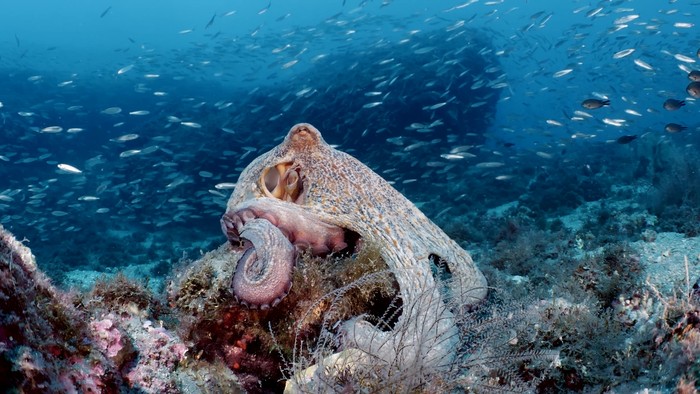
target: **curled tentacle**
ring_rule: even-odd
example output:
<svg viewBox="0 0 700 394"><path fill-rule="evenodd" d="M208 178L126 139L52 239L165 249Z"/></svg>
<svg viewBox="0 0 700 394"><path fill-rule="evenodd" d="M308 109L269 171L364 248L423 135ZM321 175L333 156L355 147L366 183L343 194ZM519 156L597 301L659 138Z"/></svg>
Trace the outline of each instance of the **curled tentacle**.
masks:
<svg viewBox="0 0 700 394"><path fill-rule="evenodd" d="M292 271L295 259L295 248L284 235L281 230L265 219L252 219L243 226L240 236L243 240L246 251L238 262L232 283L233 292L241 303L251 308L267 309L276 305L288 294L292 284Z"/></svg>

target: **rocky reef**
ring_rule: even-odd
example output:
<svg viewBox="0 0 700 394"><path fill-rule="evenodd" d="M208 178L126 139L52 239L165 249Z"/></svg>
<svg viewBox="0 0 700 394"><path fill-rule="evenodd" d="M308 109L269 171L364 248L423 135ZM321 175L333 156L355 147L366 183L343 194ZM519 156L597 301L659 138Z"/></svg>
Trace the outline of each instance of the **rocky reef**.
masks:
<svg viewBox="0 0 700 394"><path fill-rule="evenodd" d="M164 323L165 309L145 287L121 277L107 283L98 283L91 293L81 294L62 291L56 288L38 268L30 250L0 226L0 362L0 385L6 392L39 393L53 392L60 393L142 392L163 393L227 391L240 387L236 376L218 360L192 360L188 347L180 338L175 325Z"/></svg>
<svg viewBox="0 0 700 394"><path fill-rule="evenodd" d="M466 305L475 288L455 277L454 266L432 256L422 261L435 286L407 297L403 287L411 281L390 252L397 245L364 235L374 224L359 219L336 223L350 231L325 233L320 236L288 232L305 227L283 215L303 211L302 201L328 201L302 193L324 183L323 176L312 171L303 157L273 161L280 149L256 161L242 175L240 194L234 192L222 224L227 242L193 260L183 260L172 270L163 289L119 275L97 281L91 289L80 292L57 288L38 267L30 250L0 226L0 388L12 393L79 392L169 393L226 392L377 392L528 391L532 392L676 390L682 393L695 391L700 344L700 282L696 281L700 264L700 238L677 232L663 232L656 220L665 220L624 201L647 189L614 187L608 201L583 203L571 215L548 217L527 198L485 212L475 211L445 219L446 234L430 231L422 236L481 242L472 246L491 287L484 304ZM252 274L269 274L270 263L262 252L277 241L305 240L308 245L296 245L293 261L283 259L275 264L292 269L281 290L269 303L243 305L233 283L242 262ZM389 358L348 338L348 324L367 324L388 348L396 343L418 344L405 349L419 349L447 332L455 354L449 358ZM392 238L418 256L419 231L411 231L405 215L390 224L403 229ZM284 237L268 227L249 227L266 215ZM334 210L325 205L316 218L332 221ZM352 198L335 207L347 215ZM446 320L455 331L439 330ZM387 190L372 189L375 200ZM438 306L431 314L417 307ZM620 234L637 234L635 243Z"/></svg>
<svg viewBox="0 0 700 394"><path fill-rule="evenodd" d="M458 296L445 302L454 312L459 331L455 340L458 359L437 369L425 358L413 364L388 363L342 345L342 323L359 315L383 330L396 332L398 319L404 308L397 283L376 246L369 244L352 255L320 257L303 252L296 261L290 293L272 309L251 309L237 302L231 287L237 261L245 254L228 242L193 261L184 261L172 272L163 294L153 292L144 284L121 275L98 281L90 291L82 293L59 290L37 267L31 251L0 226L0 387L12 393L77 392L107 393L334 392L353 390L438 392L469 387L534 387L542 377L519 378L515 372L524 359L530 363L528 372L545 370L557 357L556 352L517 350L511 336L527 336L532 320L546 309L509 306L511 312L486 310L476 314L458 306Z"/></svg>

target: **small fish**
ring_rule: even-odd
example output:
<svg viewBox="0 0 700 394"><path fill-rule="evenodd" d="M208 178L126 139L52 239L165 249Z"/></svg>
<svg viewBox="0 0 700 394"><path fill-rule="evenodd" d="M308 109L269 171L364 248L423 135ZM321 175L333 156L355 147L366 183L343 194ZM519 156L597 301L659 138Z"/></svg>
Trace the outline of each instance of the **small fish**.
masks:
<svg viewBox="0 0 700 394"><path fill-rule="evenodd" d="M674 111L679 109L686 104L684 100L668 99L664 102L663 106L664 108L665 109L669 111Z"/></svg>
<svg viewBox="0 0 700 394"><path fill-rule="evenodd" d="M228 194L223 193L216 190L213 190L209 189L208 192L213 195L223 198L227 198L228 196Z"/></svg>
<svg viewBox="0 0 700 394"><path fill-rule="evenodd" d="M183 126L184 126L192 128L202 128L202 125L198 123L195 122L183 121L179 123Z"/></svg>
<svg viewBox="0 0 700 394"><path fill-rule="evenodd" d="M700 81L694 81L689 84L686 88L686 92L691 96L695 98L700 98Z"/></svg>
<svg viewBox="0 0 700 394"><path fill-rule="evenodd" d="M665 131L669 133L676 133L681 132L686 129L688 128L684 126L679 124L673 123L668 123L665 127Z"/></svg>
<svg viewBox="0 0 700 394"><path fill-rule="evenodd" d="M613 55L613 59L620 59L625 57L633 53L636 50L633 48L629 48L617 52L614 54Z"/></svg>
<svg viewBox="0 0 700 394"><path fill-rule="evenodd" d="M569 69L565 69L555 72L553 75L554 78L559 78L568 74L572 72L574 70L570 68Z"/></svg>
<svg viewBox="0 0 700 394"><path fill-rule="evenodd" d="M159 148L159 146L155 145L154 146L150 146L143 149L141 151L142 154L149 154L154 152L158 150Z"/></svg>
<svg viewBox="0 0 700 394"><path fill-rule="evenodd" d="M693 70L688 73L688 79L690 79L692 81L700 82L700 71L696 70Z"/></svg>
<svg viewBox="0 0 700 394"><path fill-rule="evenodd" d="M621 17L615 20L614 23L616 25L625 24L639 18L639 15L635 14L631 14L633 15L629 15Z"/></svg>
<svg viewBox="0 0 700 394"><path fill-rule="evenodd" d="M428 143L426 142L421 141L407 146L404 149L406 152L414 150L423 146L428 145Z"/></svg>
<svg viewBox="0 0 700 394"><path fill-rule="evenodd" d="M495 180L502 181L504 181L512 179L515 176L511 175L499 175L495 177Z"/></svg>
<svg viewBox="0 0 700 394"><path fill-rule="evenodd" d="M150 114L150 111L146 110L135 110L137 111L133 111L129 112L129 115L137 116L141 116Z"/></svg>
<svg viewBox="0 0 700 394"><path fill-rule="evenodd" d="M598 7L598 8L591 10L586 13L586 17L593 17L598 14L603 10L603 7Z"/></svg>
<svg viewBox="0 0 700 394"><path fill-rule="evenodd" d="M299 60L295 59L283 64L282 67L283 69L287 69L293 66L298 63Z"/></svg>
<svg viewBox="0 0 700 394"><path fill-rule="evenodd" d="M216 17L216 13L214 13L214 14L206 25L205 28L205 30L212 26L214 22Z"/></svg>
<svg viewBox="0 0 700 394"><path fill-rule="evenodd" d="M101 111L101 113L109 115L114 115L118 114L122 112L122 109L119 107L110 107Z"/></svg>
<svg viewBox="0 0 700 394"><path fill-rule="evenodd" d="M676 22L675 24L674 22L674 27L679 28L691 28L695 25L693 23L687 22Z"/></svg>
<svg viewBox="0 0 700 394"><path fill-rule="evenodd" d="M40 132L45 133L57 133L63 131L63 128L60 126L49 126L40 130Z"/></svg>
<svg viewBox="0 0 700 394"><path fill-rule="evenodd" d="M429 106L423 107L423 110L435 110L440 108L447 104L447 102L442 102Z"/></svg>
<svg viewBox="0 0 700 394"><path fill-rule="evenodd" d="M600 108L604 106L609 106L610 102L609 100L603 100L592 98L591 99L587 99L585 100L581 103L582 107L586 108L587 109L596 109Z"/></svg>
<svg viewBox="0 0 700 394"><path fill-rule="evenodd" d="M312 88L307 87L299 91L294 95L297 97L301 97L312 91Z"/></svg>
<svg viewBox="0 0 700 394"><path fill-rule="evenodd" d="M648 63L640 59L635 59L634 62L636 65L644 69L651 71L653 71L653 67Z"/></svg>
<svg viewBox="0 0 700 394"><path fill-rule="evenodd" d="M271 52L274 54L280 53L287 49L291 47L291 45L289 44L285 44L285 45L280 47L274 48Z"/></svg>
<svg viewBox="0 0 700 394"><path fill-rule="evenodd" d="M57 167L61 170L69 173L78 174L82 173L83 172L79 169L71 165L67 164L62 163L57 165Z"/></svg>
<svg viewBox="0 0 700 394"><path fill-rule="evenodd" d="M223 183L219 183L215 185L215 188L219 190L235 189L236 183L224 182Z"/></svg>
<svg viewBox="0 0 700 394"><path fill-rule="evenodd" d="M371 102L366 104L361 107L367 109L369 108L372 108L382 104L382 102Z"/></svg>
<svg viewBox="0 0 700 394"><path fill-rule="evenodd" d="M573 139L589 139L594 138L597 136L594 134L576 133L575 133L571 135L572 140Z"/></svg>
<svg viewBox="0 0 700 394"><path fill-rule="evenodd" d="M386 139L386 141L393 144L398 146L402 146L404 143L404 138L406 137L400 136L396 137L391 137Z"/></svg>
<svg viewBox="0 0 700 394"><path fill-rule="evenodd" d="M119 157L122 158L124 158L136 155L142 152L138 149L134 149L132 150L128 150L120 153Z"/></svg>
<svg viewBox="0 0 700 394"><path fill-rule="evenodd" d="M688 74L693 70L686 65L684 64L679 64L677 65L678 69L679 69L687 74Z"/></svg>
<svg viewBox="0 0 700 394"><path fill-rule="evenodd" d="M121 68L117 71L117 75L121 75L133 69L134 65L132 64Z"/></svg>
<svg viewBox="0 0 700 394"><path fill-rule="evenodd" d="M693 58L680 54L675 54L674 57L676 59L683 62L688 63L693 63L697 62Z"/></svg>
<svg viewBox="0 0 700 394"><path fill-rule="evenodd" d="M475 167L480 168L495 168L500 167L505 165L505 163L501 162L480 162L475 165Z"/></svg>
<svg viewBox="0 0 700 394"><path fill-rule="evenodd" d="M451 154L442 154L439 156L447 160L460 160L465 158L465 156L460 154L455 154L449 153Z"/></svg>
<svg viewBox="0 0 700 394"><path fill-rule="evenodd" d="M257 12L259 13L256 14L261 15L265 13L269 10L271 5L271 1L269 1L268 5L259 11Z"/></svg>
<svg viewBox="0 0 700 394"><path fill-rule="evenodd" d="M619 144L628 144L638 138L638 136L636 135L624 135L620 137L615 141Z"/></svg>
<svg viewBox="0 0 700 394"><path fill-rule="evenodd" d="M112 139L112 141L121 142L130 141L139 138L139 135L134 133L130 133L132 134L126 134L119 137L115 139Z"/></svg>
<svg viewBox="0 0 700 394"><path fill-rule="evenodd" d="M103 11L100 15L100 18L102 18L106 16L109 12L111 10L112 6L109 6L108 8Z"/></svg>
<svg viewBox="0 0 700 394"><path fill-rule="evenodd" d="M623 119L619 119L603 118L602 121L605 124L617 127L622 127L625 123L626 121Z"/></svg>

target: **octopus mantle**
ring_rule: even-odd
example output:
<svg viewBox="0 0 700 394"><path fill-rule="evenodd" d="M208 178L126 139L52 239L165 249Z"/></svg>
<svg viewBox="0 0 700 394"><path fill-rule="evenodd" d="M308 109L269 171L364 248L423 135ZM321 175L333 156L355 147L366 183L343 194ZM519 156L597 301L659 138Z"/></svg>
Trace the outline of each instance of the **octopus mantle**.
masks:
<svg viewBox="0 0 700 394"><path fill-rule="evenodd" d="M293 126L282 143L254 160L242 172L221 221L223 230L232 244L246 252L238 262L232 285L233 292L241 303L253 308L272 308L287 294L291 286L292 271L298 250L308 250L315 255L323 255L358 246L357 239L379 246L383 258L399 283L403 307L402 316L392 332L382 332L362 319L345 324L345 345L358 347L389 362L408 362L416 357L436 356L442 360L454 353L454 342L457 335L453 317L436 282L431 269L431 259L437 258L446 263L454 284L460 289L449 296L459 304L474 304L486 296L486 280L471 259L470 255L433 223L413 204L376 173L353 157L328 145L314 126L303 123Z"/></svg>

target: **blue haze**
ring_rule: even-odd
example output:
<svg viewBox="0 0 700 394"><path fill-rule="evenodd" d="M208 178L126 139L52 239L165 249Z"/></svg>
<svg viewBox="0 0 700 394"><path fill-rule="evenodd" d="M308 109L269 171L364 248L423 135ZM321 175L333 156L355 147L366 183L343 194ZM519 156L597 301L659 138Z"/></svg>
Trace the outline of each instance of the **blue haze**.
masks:
<svg viewBox="0 0 700 394"><path fill-rule="evenodd" d="M496 206L525 192L522 173L543 155L555 158L534 166L565 162L572 152L606 152L617 138L627 135L697 147L697 103L690 99L682 110L670 113L660 106L666 98L685 99L686 74L679 66L696 67L698 1L669 2L629 1L378 1L68 1L5 2L0 13L0 113L5 128L1 137L0 189L11 201L0 200L0 223L32 241L35 253L48 259L52 252L40 250L64 230L85 234L107 228L117 221L138 227L147 221L149 236L163 235L173 250L158 250L157 258L172 260L183 250L207 249L224 240L217 226L228 189L213 195L215 183L234 182L241 168L264 150L274 145L287 129L283 127L267 128L271 114L259 119L251 102L265 105L264 94L278 99L307 87L294 82L315 65L338 69L337 78L317 81L317 91L338 84L357 51L378 48L384 43L449 29L461 21L490 40L488 51L499 64L492 76L506 83L494 93L496 102L481 108L490 120L474 153L478 157L457 164L464 174L452 170L440 172L425 165L453 148L445 136L413 135L401 146L386 141L406 134L405 125L374 130L352 129L354 110L327 120L331 124L351 123L347 130L328 130L327 141L341 145L360 140L366 148L349 150L396 184L410 199L428 203L434 197L422 192L419 185L463 182L464 190L475 190L469 182L511 175L523 182L494 186L498 192L478 194L482 206L455 205L456 209L481 209ZM104 182L119 186L105 216L87 214L100 204L78 202L77 197L95 195ZM582 101L598 94L612 100L612 106L589 112L592 118L572 120ZM120 152L154 146L161 148L148 163L119 158ZM202 124L204 128L192 130L168 123L166 114ZM55 170L58 163L68 163L84 170L82 180ZM664 125L670 121L688 126L688 131L674 135L664 133ZM301 105L286 113L288 126L305 119ZM507 167L496 170L476 170L473 163L503 161ZM610 32L616 19L629 15L640 15L617 32ZM450 201L436 201L426 205L428 215L435 217ZM635 145L613 145L624 159L635 153ZM124 112L114 119L99 112L110 107L121 107ZM113 140L128 133L139 133L140 139L116 144ZM358 92L347 91L348 105L366 99ZM40 129L56 125L65 128L60 134L41 133ZM626 120L620 128L603 123L603 118ZM258 92L266 92L239 109L235 105ZM225 114L212 109L215 103L232 103ZM227 168L212 158L228 150ZM628 56L614 60L613 54L632 47L636 50ZM164 171L161 162L176 162L177 173ZM257 129L237 129L236 119L255 125ZM633 63L638 58L654 67L650 72ZM408 151L408 143L425 142L427 147ZM138 109L152 112L143 117L125 115ZM165 187L179 178L185 179L185 187ZM692 58L696 63L678 61L675 53ZM693 28L674 27L676 22L695 23ZM402 108L377 107L376 111L396 112ZM85 128L84 132L67 134L69 127ZM163 200L143 202L150 193ZM554 74L567 68L572 72L557 78ZM420 94L422 80L409 95ZM588 155L594 161L606 160L605 156ZM65 108L78 105L85 108L70 112ZM603 9L595 16L585 15L599 7ZM162 99L151 94L160 91L168 93ZM169 137L186 145L163 142ZM606 165L622 165L618 157ZM33 112L25 118L18 112ZM121 230L139 232L128 226Z"/></svg>

